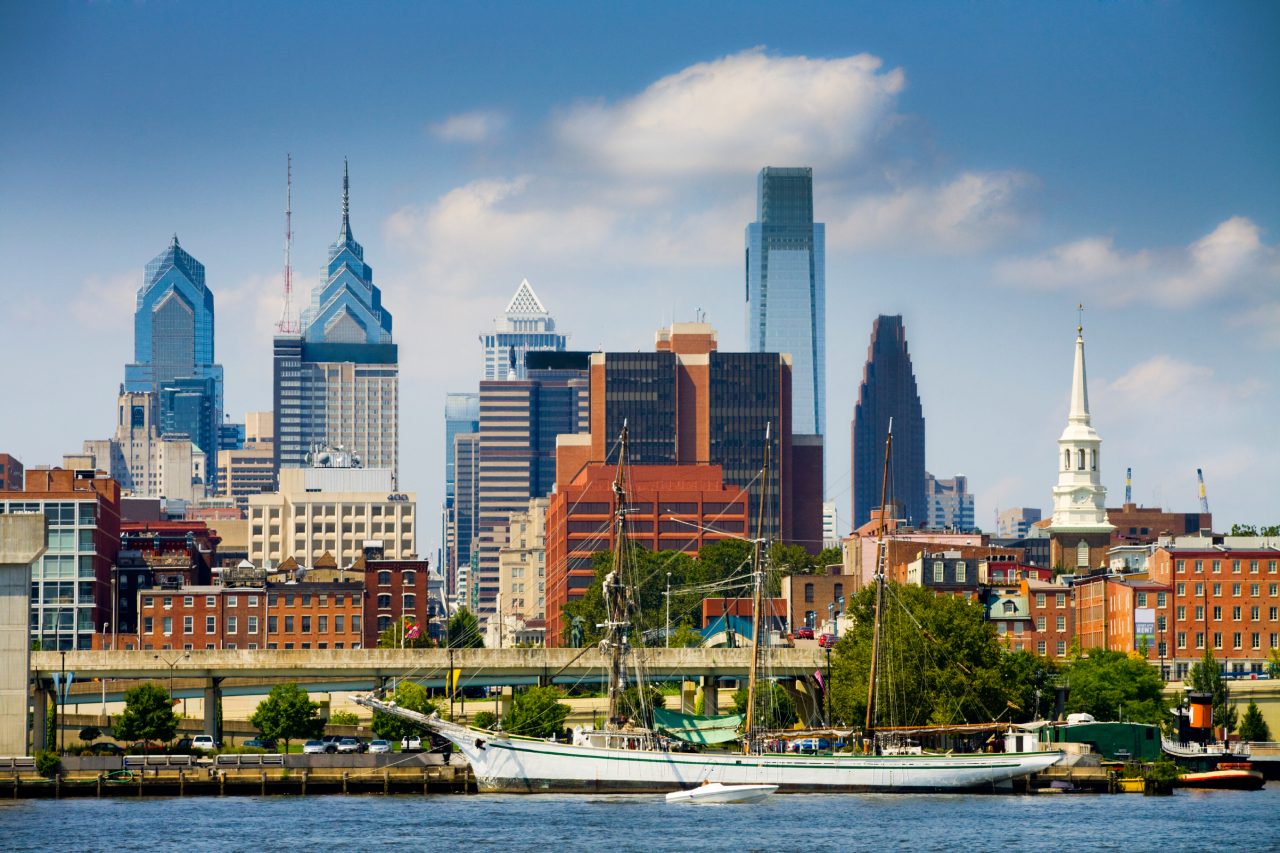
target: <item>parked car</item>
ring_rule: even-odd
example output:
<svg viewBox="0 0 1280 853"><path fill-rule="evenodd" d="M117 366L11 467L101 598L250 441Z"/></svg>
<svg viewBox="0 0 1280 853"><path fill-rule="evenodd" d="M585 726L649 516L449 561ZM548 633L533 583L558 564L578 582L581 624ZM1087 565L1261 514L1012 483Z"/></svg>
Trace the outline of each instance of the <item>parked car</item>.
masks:
<svg viewBox="0 0 1280 853"><path fill-rule="evenodd" d="M85 747L82 754L88 755L119 756L124 754L124 749L116 744L104 741L90 744Z"/></svg>
<svg viewBox="0 0 1280 853"><path fill-rule="evenodd" d="M794 630L794 638L810 640L814 639L814 631L812 627L802 626Z"/></svg>
<svg viewBox="0 0 1280 853"><path fill-rule="evenodd" d="M838 639L837 635L832 633L823 633L818 639L819 646L826 648L832 647L837 643Z"/></svg>
<svg viewBox="0 0 1280 853"><path fill-rule="evenodd" d="M191 747L198 749L207 750L211 751L219 747L219 743L215 741L213 737L209 735L197 735L192 740Z"/></svg>
<svg viewBox="0 0 1280 853"><path fill-rule="evenodd" d="M420 736L410 736L402 739L401 744L401 752L417 752L422 750L422 742Z"/></svg>
<svg viewBox="0 0 1280 853"><path fill-rule="evenodd" d="M173 745L174 751L180 752L190 750L194 744L192 737L182 737L175 741Z"/></svg>
<svg viewBox="0 0 1280 853"><path fill-rule="evenodd" d="M317 740L312 740L304 743L303 748L303 754L325 754L330 752L330 744Z"/></svg>
<svg viewBox="0 0 1280 853"><path fill-rule="evenodd" d="M338 743L336 749L338 753L350 754L351 753L362 753L367 749L367 745L353 737L344 737Z"/></svg>
<svg viewBox="0 0 1280 853"><path fill-rule="evenodd" d="M277 748L277 743L274 739L268 738L254 738L244 742L242 746L272 750Z"/></svg>
<svg viewBox="0 0 1280 853"><path fill-rule="evenodd" d="M325 735L319 740L326 745L326 752L332 754L338 752L337 748L343 737L338 735Z"/></svg>
<svg viewBox="0 0 1280 853"><path fill-rule="evenodd" d="M368 746L368 752L371 754L379 754L391 752L391 745L387 740L381 739L375 739L370 742Z"/></svg>

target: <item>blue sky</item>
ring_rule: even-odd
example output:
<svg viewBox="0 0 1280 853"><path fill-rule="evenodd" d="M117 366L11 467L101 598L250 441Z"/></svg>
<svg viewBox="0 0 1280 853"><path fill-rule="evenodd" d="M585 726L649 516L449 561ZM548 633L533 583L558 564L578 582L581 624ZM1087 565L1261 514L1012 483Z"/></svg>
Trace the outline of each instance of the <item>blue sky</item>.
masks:
<svg viewBox="0 0 1280 853"><path fill-rule="evenodd" d="M742 347L742 228L754 215L755 172L763 165L813 165L817 216L828 223L828 489L848 513L848 424L873 316L904 312L929 426L927 464L936 475L969 474L986 527L998 506L1049 506L1057 436L1065 415L1076 302L1084 301L1094 417L1106 445L1104 480L1118 503L1130 464L1139 503L1194 508L1194 468L1203 467L1219 523L1279 519L1280 239L1280 8L1268 3L882 4L210 4L162 3L8 3L0 14L0 89L7 116L0 142L0 248L11 263L0 384L12 404L0 409L0 446L30 464L48 463L111 431L114 395L132 351L130 312L143 267L174 231L205 266L218 306L218 348L231 413L270 408L270 332L279 312L285 152L294 154L295 283L304 301L337 231L342 156L351 157L353 227L395 318L402 356L402 482L427 510L440 500L443 392L473 388L481 365L478 336L526 276L579 348L649 349L656 326L706 309L726 350Z"/></svg>

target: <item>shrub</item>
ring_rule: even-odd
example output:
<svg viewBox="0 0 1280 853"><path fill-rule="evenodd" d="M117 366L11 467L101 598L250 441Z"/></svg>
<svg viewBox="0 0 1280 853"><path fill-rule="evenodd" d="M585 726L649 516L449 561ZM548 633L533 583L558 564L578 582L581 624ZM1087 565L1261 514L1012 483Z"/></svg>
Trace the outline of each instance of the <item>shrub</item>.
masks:
<svg viewBox="0 0 1280 853"><path fill-rule="evenodd" d="M94 726L90 726L80 729L79 736L82 741L89 742L93 741L101 737L101 730Z"/></svg>
<svg viewBox="0 0 1280 853"><path fill-rule="evenodd" d="M330 714L328 721L330 725L343 726L358 726L360 722L358 715L352 712L346 711L338 711Z"/></svg>
<svg viewBox="0 0 1280 853"><path fill-rule="evenodd" d="M36 768L37 772L46 777L51 778L60 772L62 768L60 758L56 752L49 750L42 750L36 753L35 760Z"/></svg>
<svg viewBox="0 0 1280 853"><path fill-rule="evenodd" d="M472 718L471 724L475 727L485 729L492 730L497 721L496 715L491 711L482 711L475 714Z"/></svg>

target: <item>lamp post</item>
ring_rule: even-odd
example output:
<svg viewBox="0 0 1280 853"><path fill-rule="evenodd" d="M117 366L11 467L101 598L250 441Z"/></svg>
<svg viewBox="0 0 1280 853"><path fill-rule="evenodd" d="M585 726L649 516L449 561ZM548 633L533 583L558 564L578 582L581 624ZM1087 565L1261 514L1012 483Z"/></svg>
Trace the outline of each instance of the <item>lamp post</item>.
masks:
<svg viewBox="0 0 1280 853"><path fill-rule="evenodd" d="M666 616L665 621L666 625L665 634L665 646L670 648L670 591L672 572L666 572L666 590L665 594L666 602Z"/></svg>
<svg viewBox="0 0 1280 853"><path fill-rule="evenodd" d="M172 661L158 654L153 655L154 658L163 662L169 667L169 694L170 704L173 705L174 693L174 670L177 664L185 659L190 658L190 652L184 652L182 655L175 657Z"/></svg>
<svg viewBox="0 0 1280 853"><path fill-rule="evenodd" d="M824 691L826 708L826 719L828 727L833 727L833 722L831 714L831 646L825 647L826 657L826 682Z"/></svg>

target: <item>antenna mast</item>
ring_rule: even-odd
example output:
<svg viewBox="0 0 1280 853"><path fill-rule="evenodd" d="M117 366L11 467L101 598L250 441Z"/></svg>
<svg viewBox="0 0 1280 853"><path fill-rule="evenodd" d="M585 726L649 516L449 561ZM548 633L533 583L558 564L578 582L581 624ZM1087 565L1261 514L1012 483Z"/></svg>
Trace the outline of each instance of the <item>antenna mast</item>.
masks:
<svg viewBox="0 0 1280 853"><path fill-rule="evenodd" d="M291 152L287 157L287 180L285 248L284 283L283 305L281 318L277 324L277 331L281 334L288 335L301 333L299 323L293 319L291 302L292 282L291 251L292 242L291 213L291 191L292 185Z"/></svg>

